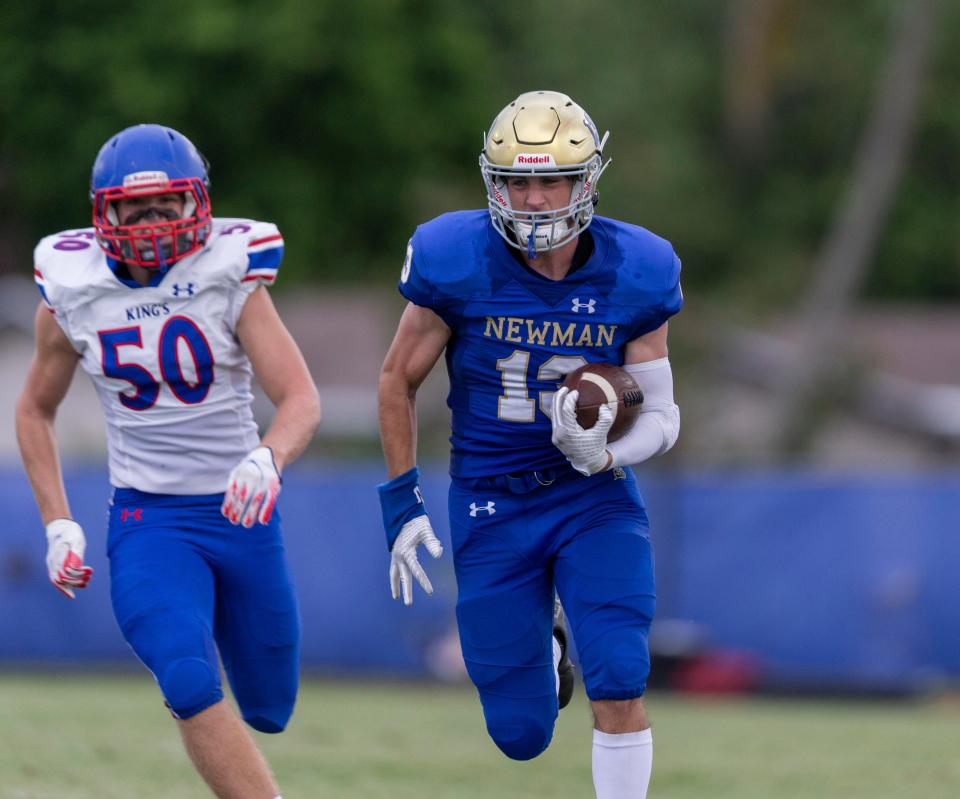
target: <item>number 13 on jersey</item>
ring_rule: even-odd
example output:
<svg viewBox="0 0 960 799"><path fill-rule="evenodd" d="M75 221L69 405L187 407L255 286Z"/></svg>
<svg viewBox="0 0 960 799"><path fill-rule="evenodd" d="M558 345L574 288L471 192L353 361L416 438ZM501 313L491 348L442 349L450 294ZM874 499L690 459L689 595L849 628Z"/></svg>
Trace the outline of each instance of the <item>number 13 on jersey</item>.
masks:
<svg viewBox="0 0 960 799"><path fill-rule="evenodd" d="M527 384L529 364L531 353L523 350L515 350L510 356L496 361L496 368L501 374L503 393L498 400L498 418L515 422L534 422L538 403L530 397ZM581 356L552 356L539 367L536 378L538 382L560 381L565 375L586 364L586 359ZM539 391L539 410L549 418L551 414L551 398L555 391Z"/></svg>

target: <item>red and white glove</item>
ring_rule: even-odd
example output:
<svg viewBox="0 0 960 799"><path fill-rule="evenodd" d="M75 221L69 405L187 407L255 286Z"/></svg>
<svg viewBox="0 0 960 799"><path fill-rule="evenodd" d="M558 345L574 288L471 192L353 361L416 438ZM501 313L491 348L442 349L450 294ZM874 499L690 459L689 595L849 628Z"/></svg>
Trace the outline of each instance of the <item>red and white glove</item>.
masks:
<svg viewBox="0 0 960 799"><path fill-rule="evenodd" d="M280 476L270 448L262 446L253 450L234 468L229 477L221 512L231 522L250 529L256 521L262 524L268 523L272 515L281 486Z"/></svg>
<svg viewBox="0 0 960 799"><path fill-rule="evenodd" d="M70 519L60 518L52 521L46 525L46 535L48 543L46 562L50 581L58 590L70 599L75 599L74 589L86 588L93 573L92 568L83 564L85 549L85 537L79 524Z"/></svg>
<svg viewBox="0 0 960 799"><path fill-rule="evenodd" d="M610 465L611 459L607 450L607 436L613 421L613 414L606 405L601 405L598 410L598 419L592 427L585 429L580 426L576 417L576 409L579 393L562 386L553 396L551 420L552 424L552 443L560 449L575 470L586 476L590 476L606 469Z"/></svg>

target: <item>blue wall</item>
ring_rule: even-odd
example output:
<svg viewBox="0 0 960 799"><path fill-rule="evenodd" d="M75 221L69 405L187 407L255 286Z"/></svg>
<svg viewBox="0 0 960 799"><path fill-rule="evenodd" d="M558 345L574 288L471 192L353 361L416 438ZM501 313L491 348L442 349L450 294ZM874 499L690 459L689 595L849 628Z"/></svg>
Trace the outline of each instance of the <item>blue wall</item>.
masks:
<svg viewBox="0 0 960 799"><path fill-rule="evenodd" d="M761 473L687 476L671 483L657 483L649 493L652 514L660 513L662 523L659 537L660 617L673 616L702 622L714 644L756 652L773 681L855 683L910 686L960 676L960 484L959 474L853 477Z"/></svg>
<svg viewBox="0 0 960 799"><path fill-rule="evenodd" d="M769 680L910 684L940 676L960 678L960 474L848 477L793 473L688 474L666 477L640 472L656 538L660 619L687 619L702 625L712 646L756 653ZM305 666L352 673L419 675L445 668L444 645L452 635L455 588L449 552L426 566L437 592L429 599L417 589L413 607L405 608L389 598L388 563L374 487L382 477L381 466L308 463L292 467L285 476L281 505L288 549L303 613ZM135 662L117 630L110 611L104 529L108 488L104 467L75 465L65 470L74 515L88 533L88 561L96 571L91 586L72 603L47 584L44 564L45 540L27 483L18 469L0 470L0 502L4 519L0 537L0 664L39 661L54 664ZM441 540L449 541L445 515L446 475L441 466L425 469L423 489Z"/></svg>

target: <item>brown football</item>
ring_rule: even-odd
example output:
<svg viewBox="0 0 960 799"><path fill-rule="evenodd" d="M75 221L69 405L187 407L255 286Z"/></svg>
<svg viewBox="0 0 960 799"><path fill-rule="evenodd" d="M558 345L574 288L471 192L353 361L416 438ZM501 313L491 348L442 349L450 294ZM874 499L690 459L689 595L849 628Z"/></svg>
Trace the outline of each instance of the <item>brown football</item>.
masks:
<svg viewBox="0 0 960 799"><path fill-rule="evenodd" d="M579 392L577 407L577 422L586 430L597 422L599 406L608 404L614 414L614 420L607 438L609 442L615 441L627 432L637 417L643 402L643 394L631 375L622 367L605 363L591 363L577 369L566 376L563 386Z"/></svg>

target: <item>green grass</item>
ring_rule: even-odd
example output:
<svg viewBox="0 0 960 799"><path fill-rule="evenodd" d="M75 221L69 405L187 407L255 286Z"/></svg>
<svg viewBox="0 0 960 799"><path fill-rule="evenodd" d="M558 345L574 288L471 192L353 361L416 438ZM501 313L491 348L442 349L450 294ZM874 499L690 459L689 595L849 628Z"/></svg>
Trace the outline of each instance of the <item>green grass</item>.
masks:
<svg viewBox="0 0 960 799"><path fill-rule="evenodd" d="M960 708L947 702L895 703L747 700L695 700L660 694L647 698L655 736L655 771L649 799L954 799L960 795ZM277 773L285 798L427 799L592 799L588 703L580 696L561 714L552 748L532 763L514 763L501 756L486 736L478 703L471 688L376 683L305 681L291 728L282 736L256 736ZM0 799L207 799L209 795L188 764L174 726L160 702L156 688L146 676L27 676L0 674Z"/></svg>

